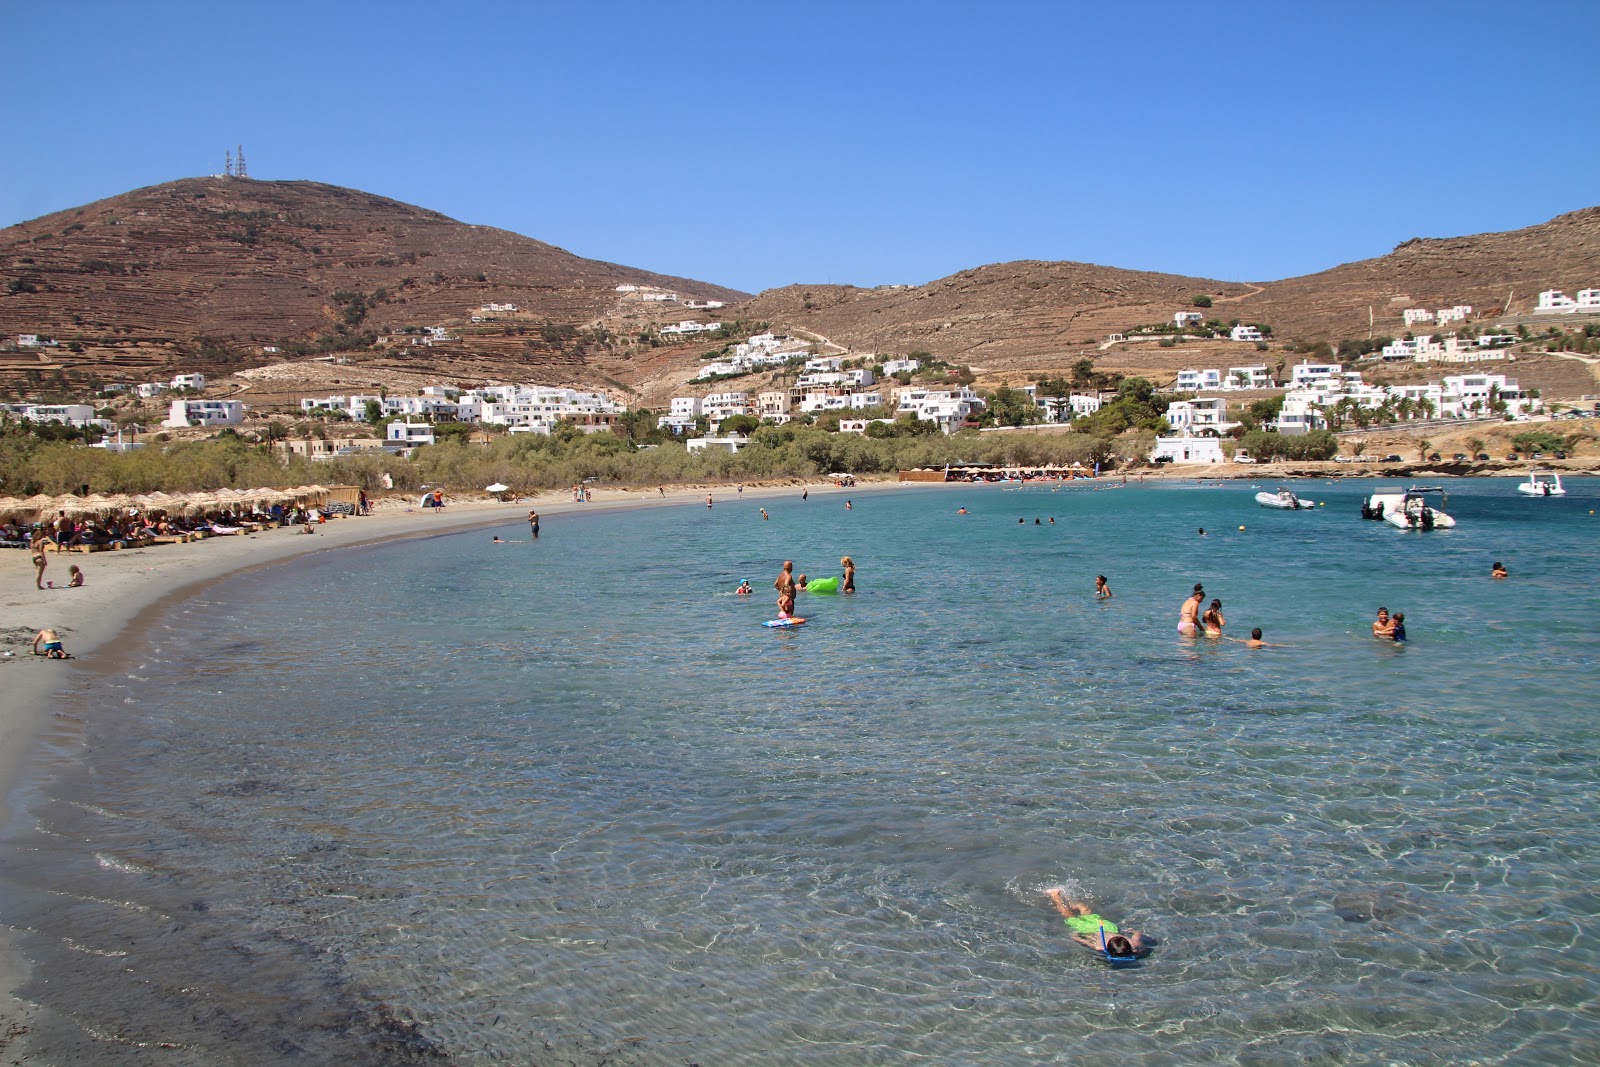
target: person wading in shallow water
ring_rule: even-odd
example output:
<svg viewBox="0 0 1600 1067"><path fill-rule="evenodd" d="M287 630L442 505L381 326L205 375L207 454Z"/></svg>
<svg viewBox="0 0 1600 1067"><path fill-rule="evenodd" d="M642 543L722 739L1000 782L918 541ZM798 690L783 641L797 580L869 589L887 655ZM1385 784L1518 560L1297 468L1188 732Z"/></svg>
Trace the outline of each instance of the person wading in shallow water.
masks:
<svg viewBox="0 0 1600 1067"><path fill-rule="evenodd" d="M792 573L793 569L793 561L785 561L780 574L773 584L778 593L777 603L780 619L787 619L792 613L794 608L796 592L796 583Z"/></svg>

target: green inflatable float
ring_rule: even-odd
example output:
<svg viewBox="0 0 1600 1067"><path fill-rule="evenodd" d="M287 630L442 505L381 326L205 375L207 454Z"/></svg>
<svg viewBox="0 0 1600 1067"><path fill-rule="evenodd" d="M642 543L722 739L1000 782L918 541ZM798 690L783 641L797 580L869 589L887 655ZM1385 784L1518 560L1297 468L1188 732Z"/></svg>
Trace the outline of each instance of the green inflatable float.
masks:
<svg viewBox="0 0 1600 1067"><path fill-rule="evenodd" d="M810 581L806 587L806 591L811 593L830 594L838 593L841 577L828 577Z"/></svg>

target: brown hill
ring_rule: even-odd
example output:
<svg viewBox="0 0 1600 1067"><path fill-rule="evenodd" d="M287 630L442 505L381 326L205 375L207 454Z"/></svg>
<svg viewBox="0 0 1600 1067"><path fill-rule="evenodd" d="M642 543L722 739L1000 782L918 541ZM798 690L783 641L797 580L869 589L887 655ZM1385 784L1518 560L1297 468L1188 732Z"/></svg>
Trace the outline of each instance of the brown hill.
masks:
<svg viewBox="0 0 1600 1067"><path fill-rule="evenodd" d="M985 266L915 287L794 286L762 293L737 309L741 315L825 335L840 345L860 351L925 352L1002 374L1061 366L1088 353L1109 369L1145 367L1157 353L1133 345L1095 352L1107 336L1143 324L1169 322L1200 293L1214 297L1209 317L1271 324L1277 340L1335 341L1369 336L1369 307L1373 335L1400 335L1403 308L1472 305L1480 325L1497 318L1514 289L1513 313L1530 310L1540 289L1600 286L1600 208L1587 208L1523 230L1455 238L1410 240L1389 254L1297 278L1251 284L1133 271L1078 263L1026 261ZM1196 357L1186 345L1154 359L1184 366Z"/></svg>
<svg viewBox="0 0 1600 1067"><path fill-rule="evenodd" d="M977 367L985 384L1061 371L1088 354L1102 368L1169 380L1180 367L1295 361L1283 343L1369 336L1402 332L1401 309L1471 304L1477 315L1469 330L1492 324L1514 290L1513 312L1528 311L1539 289L1600 286L1600 208L1587 208L1520 231L1405 242L1388 255L1273 283L1230 282L1067 262L1024 261L979 267L916 287L789 286L751 297L712 285L589 260L508 231L462 224L437 213L357 191L314 183L209 177L159 185L0 230L0 386L34 386L66 377L131 381L197 369L214 375L280 360L300 361L251 380L252 405L288 402L310 390L491 378L624 387L654 406L680 391L714 341L652 347L635 340L660 322L711 315L619 295L618 284L661 287L693 299L730 301L716 317L822 338L855 353L927 353ZM1213 299L1208 317L1273 325L1271 353L1232 343L1101 345L1109 334L1170 320L1203 293ZM1583 393L1588 369L1551 358L1547 377L1525 383ZM453 339L425 348L400 331L448 326ZM54 337L57 348L6 350L20 332ZM472 323L473 310L491 301L520 308ZM333 368L303 357L342 350L352 366ZM720 388L757 388L764 382L751 377Z"/></svg>
<svg viewBox="0 0 1600 1067"><path fill-rule="evenodd" d="M1400 312L1409 307L1433 309L1461 304L1473 306L1475 316L1489 321L1504 314L1526 314L1536 305L1538 291L1554 288L1569 291L1600 285L1600 207L1590 207L1520 230L1452 238L1407 240L1385 256L1342 265L1319 273L1270 283L1235 308L1248 320L1273 322L1278 336L1337 341L1342 338L1367 336L1370 309L1376 334L1398 335L1406 329Z"/></svg>
<svg viewBox="0 0 1600 1067"><path fill-rule="evenodd" d="M132 380L180 368L218 371L284 358L262 352L268 345L289 352L358 346L361 336L435 325L470 327L472 310L488 302L516 304L520 310L479 328L470 349L503 364L534 369L583 361L571 342L572 328L587 326L617 307L619 283L660 287L693 299L741 300L746 294L709 284L581 258L551 245L503 230L463 224L441 214L358 191L311 182L197 177L154 186L0 230L0 337L9 343L24 332L56 339L59 348L0 352L0 377L97 376L103 380Z"/></svg>

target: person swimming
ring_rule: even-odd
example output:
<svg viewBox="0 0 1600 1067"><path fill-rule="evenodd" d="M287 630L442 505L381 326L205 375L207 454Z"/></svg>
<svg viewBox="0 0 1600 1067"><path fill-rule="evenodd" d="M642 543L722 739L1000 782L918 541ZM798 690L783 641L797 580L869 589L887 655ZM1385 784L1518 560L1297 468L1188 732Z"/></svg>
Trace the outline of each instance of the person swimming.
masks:
<svg viewBox="0 0 1600 1067"><path fill-rule="evenodd" d="M1112 597L1113 594L1109 587L1107 579L1105 575L1098 575L1095 580L1095 594L1097 599L1106 599Z"/></svg>
<svg viewBox="0 0 1600 1067"><path fill-rule="evenodd" d="M749 595L753 593L753 589L748 578L745 578L736 589L736 595Z"/></svg>
<svg viewBox="0 0 1600 1067"><path fill-rule="evenodd" d="M1139 931L1133 930L1122 931L1117 924L1095 913L1084 903L1065 900L1063 890L1059 887L1048 889L1046 894L1063 918L1063 922L1072 932L1072 940L1109 959L1130 959L1148 954L1154 941Z"/></svg>
<svg viewBox="0 0 1600 1067"><path fill-rule="evenodd" d="M1404 622L1405 616L1403 612L1398 612L1393 615L1391 631L1392 641L1403 643L1407 640Z"/></svg>

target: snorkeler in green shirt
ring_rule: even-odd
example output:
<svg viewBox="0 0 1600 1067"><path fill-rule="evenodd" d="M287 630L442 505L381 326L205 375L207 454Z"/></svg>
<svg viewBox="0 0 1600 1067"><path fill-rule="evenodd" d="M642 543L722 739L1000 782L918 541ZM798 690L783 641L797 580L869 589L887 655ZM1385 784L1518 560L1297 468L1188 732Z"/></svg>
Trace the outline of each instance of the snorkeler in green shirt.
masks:
<svg viewBox="0 0 1600 1067"><path fill-rule="evenodd" d="M1065 924L1072 932L1073 940L1094 951L1111 957L1129 957L1146 955L1154 941L1138 931L1130 930L1123 933L1115 923L1096 914L1084 903L1064 900L1062 888L1056 887L1045 892L1063 918ZM1106 937L1103 946L1101 940L1102 929Z"/></svg>

